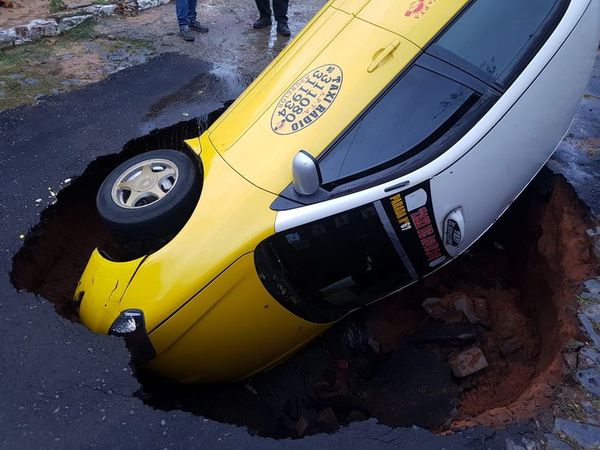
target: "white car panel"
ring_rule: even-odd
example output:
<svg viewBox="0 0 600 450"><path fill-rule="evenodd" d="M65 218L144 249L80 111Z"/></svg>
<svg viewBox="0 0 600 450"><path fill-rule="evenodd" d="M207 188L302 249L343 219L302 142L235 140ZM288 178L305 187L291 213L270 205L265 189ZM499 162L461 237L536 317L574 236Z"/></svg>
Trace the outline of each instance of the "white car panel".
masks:
<svg viewBox="0 0 600 450"><path fill-rule="evenodd" d="M549 63L576 27L577 30L566 45L574 55L559 56L566 61L577 59L574 65L581 68L582 72L573 75L578 77L578 81L570 92L555 97L554 102L565 101L566 107L557 122L562 124L567 116L569 122L574 114L574 108L579 104L582 90L589 75L594 54L589 47L598 43L598 4L600 0L573 0L556 29L527 67L485 116L462 138L451 148L435 160L407 175L380 185L327 201L278 212L274 229L279 232L363 205L415 186L440 174L485 140L489 143L487 136L490 131L507 113L546 67L554 66ZM527 179L517 176L513 180L523 180L520 185L511 185L510 189L517 190L508 203L502 202L501 207L496 216L492 217L488 213L484 216L488 226L496 219L524 187L525 183L536 173L551 153L545 147L540 155L532 155L524 157L529 175ZM448 206L459 197L454 195L444 201L436 201L436 218L440 232L444 215L459 205ZM544 89L553 82L559 82L572 72L573 67L565 66L561 77L549 79L543 74L540 81L545 81ZM477 225L470 223L466 227L473 227L468 239L464 239L461 244L463 249L477 237ZM544 143L551 142L549 149L553 150L567 127L567 122L556 137L552 132L552 140L545 138ZM546 123L538 119L533 119L532 124L541 125L540 132L545 134ZM484 161L493 161L485 149L480 149ZM467 194L472 195L473 184L469 184L470 190ZM586 10L586 18L577 26ZM440 183L444 179L440 178L436 181ZM505 194L507 199L513 194ZM539 88L535 87L536 91L539 95ZM502 141L505 136L498 136ZM441 185L434 192L439 192ZM508 128L504 127L504 134Z"/></svg>
<svg viewBox="0 0 600 450"><path fill-rule="evenodd" d="M457 249L457 253L464 251L484 233L510 205L546 162L568 129L581 99L592 69L598 38L600 10L600 0L593 0L584 16L560 49L511 109L475 147L461 159L431 180L432 201L438 227L441 235L445 216L460 206L465 220L462 241Z"/></svg>

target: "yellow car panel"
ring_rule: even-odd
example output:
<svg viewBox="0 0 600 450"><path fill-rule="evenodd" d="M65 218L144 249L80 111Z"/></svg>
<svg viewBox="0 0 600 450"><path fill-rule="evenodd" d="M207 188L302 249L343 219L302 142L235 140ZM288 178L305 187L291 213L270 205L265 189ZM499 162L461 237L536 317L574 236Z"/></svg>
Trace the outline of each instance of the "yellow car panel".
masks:
<svg viewBox="0 0 600 450"><path fill-rule="evenodd" d="M447 23L467 4L469 0L454 0L450 1L440 0L390 0L386 1L371 1L361 9L357 17L387 29L404 37L420 47L426 46Z"/></svg>
<svg viewBox="0 0 600 450"><path fill-rule="evenodd" d="M136 271L144 259L140 258L126 262L113 262L103 257L97 249L95 249L77 286L74 298L82 301L79 313L81 321L95 332L107 334L110 327L120 312L120 300Z"/></svg>
<svg viewBox="0 0 600 450"><path fill-rule="evenodd" d="M254 267L253 254L247 254L242 257L180 309L177 314L150 334L150 338L159 356L148 364L149 368L184 383L229 381L246 377L276 363L325 330L329 325L310 323L295 316L270 297L263 287ZM174 343L173 336L180 336Z"/></svg>
<svg viewBox="0 0 600 450"><path fill-rule="evenodd" d="M237 171L254 184L273 193L279 193L291 182L291 163L295 154L302 149L316 157L356 118L357 112L366 108L370 103L419 53L419 47L393 33L354 18L339 34L308 66L302 69L296 79L286 87L279 86L279 95L248 130L229 148L223 139L220 127L210 133L210 139L226 161ZM244 121L245 108L238 111L234 106L227 123L235 125L236 120ZM272 167L290 168L289 170L265 170L262 164L257 164L257 160L264 161Z"/></svg>
<svg viewBox="0 0 600 450"><path fill-rule="evenodd" d="M167 246L148 256L136 274L135 282L129 286L120 304L120 309L137 308L143 303L147 330L150 334L159 324L176 312L183 303L195 295L242 255L253 251L257 244L273 233L276 213L269 208L275 197L249 183L226 164L203 137L201 142L204 173L203 191L194 212L184 227ZM189 250L193 244L194 252Z"/></svg>
<svg viewBox="0 0 600 450"><path fill-rule="evenodd" d="M358 14L360 11L370 0L334 0L332 3L332 7L354 15Z"/></svg>
<svg viewBox="0 0 600 450"><path fill-rule="evenodd" d="M288 87L290 80L298 78L302 72L330 43L353 17L331 8L324 8L303 31L227 110L210 128L211 139L218 151L222 152L227 149L280 97L282 92ZM253 152L261 151L254 143L248 151Z"/></svg>
<svg viewBox="0 0 600 450"><path fill-rule="evenodd" d="M184 141L185 143L192 151L198 155L200 155L202 150L201 144L200 137L198 137L194 138L188 139Z"/></svg>

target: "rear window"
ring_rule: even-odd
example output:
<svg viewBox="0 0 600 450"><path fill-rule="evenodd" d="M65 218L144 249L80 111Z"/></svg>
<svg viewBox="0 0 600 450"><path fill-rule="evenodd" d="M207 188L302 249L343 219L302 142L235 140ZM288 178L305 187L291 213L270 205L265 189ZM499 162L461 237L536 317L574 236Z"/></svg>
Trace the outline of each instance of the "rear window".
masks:
<svg viewBox="0 0 600 450"><path fill-rule="evenodd" d="M559 0L476 0L437 41L437 45L455 54L477 67L483 70L497 80L502 80L507 74L512 64L524 51L536 34L552 15L553 9L557 4Z"/></svg>
<svg viewBox="0 0 600 450"><path fill-rule="evenodd" d="M324 185L353 177L359 174L374 170L408 157L428 146L449 129L464 112L464 107L471 104L472 97L477 97L472 90L439 74L418 66L414 66L403 76L363 115L355 123L352 128L338 140L319 162Z"/></svg>

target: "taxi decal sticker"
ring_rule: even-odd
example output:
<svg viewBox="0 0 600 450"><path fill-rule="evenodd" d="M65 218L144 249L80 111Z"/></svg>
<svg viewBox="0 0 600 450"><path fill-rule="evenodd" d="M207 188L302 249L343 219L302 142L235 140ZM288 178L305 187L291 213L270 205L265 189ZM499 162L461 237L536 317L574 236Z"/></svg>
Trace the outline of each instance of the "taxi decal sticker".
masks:
<svg viewBox="0 0 600 450"><path fill-rule="evenodd" d="M398 239L417 273L422 276L430 272L442 263L447 260L448 256L437 229L432 206L429 183L425 182L413 188L381 200L386 214L392 224Z"/></svg>
<svg viewBox="0 0 600 450"><path fill-rule="evenodd" d="M317 120L326 112L336 99L342 86L343 78L343 73L340 67L334 64L327 64L311 70L294 83L278 102L271 119L271 127L274 132L281 135L288 135L299 131L309 126Z"/></svg>
<svg viewBox="0 0 600 450"><path fill-rule="evenodd" d="M408 215L405 204L400 194L397 194L389 199L393 209L395 217L402 231L406 231L412 228Z"/></svg>
<svg viewBox="0 0 600 450"><path fill-rule="evenodd" d="M424 252L430 267L434 267L440 263L445 259L443 256L440 243L438 239L428 211L426 207L421 207L415 212L411 214L411 220L414 224Z"/></svg>
<svg viewBox="0 0 600 450"><path fill-rule="evenodd" d="M405 13L405 17L412 17L417 19L425 15L426 12L429 8L436 0L416 0L410 3L409 9Z"/></svg>

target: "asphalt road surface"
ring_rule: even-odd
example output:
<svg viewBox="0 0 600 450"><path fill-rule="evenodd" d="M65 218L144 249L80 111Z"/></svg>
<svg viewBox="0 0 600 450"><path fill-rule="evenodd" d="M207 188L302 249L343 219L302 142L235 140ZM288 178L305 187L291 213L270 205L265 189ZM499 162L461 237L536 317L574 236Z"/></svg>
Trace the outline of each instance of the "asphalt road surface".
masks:
<svg viewBox="0 0 600 450"><path fill-rule="evenodd" d="M507 448L508 440L523 446L521 437L531 437L535 431L534 423L516 425L501 431L479 428L447 436L437 436L423 429L411 428L390 429L371 420L353 424L334 433L310 436L303 439L278 441L253 436L245 429L179 411L161 411L150 408L134 395L141 388L129 367L129 355L121 339L91 334L88 330L57 315L49 302L26 292L17 292L10 282L11 259L23 243L21 236L38 222L42 208L36 204L36 199L44 199L66 179L77 177L96 157L118 152L125 143L154 129L207 113L239 94L239 90L251 77L216 69L201 61L175 55L163 55L143 65L122 71L102 82L68 94L46 98L38 105L0 113L0 171L2 182L0 193L0 386L0 448L198 448L340 447L353 448L398 447L404 449ZM579 133L586 137L600 135L599 83L597 77L589 98L584 99L582 121L587 128ZM582 170L596 182L599 175L588 173L599 161L573 161L573 148L560 151L553 168L582 177ZM203 92L202 100L193 96L200 85ZM597 208L591 195L590 205Z"/></svg>

